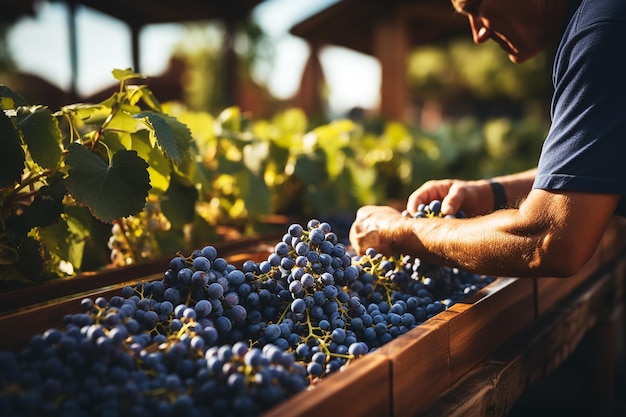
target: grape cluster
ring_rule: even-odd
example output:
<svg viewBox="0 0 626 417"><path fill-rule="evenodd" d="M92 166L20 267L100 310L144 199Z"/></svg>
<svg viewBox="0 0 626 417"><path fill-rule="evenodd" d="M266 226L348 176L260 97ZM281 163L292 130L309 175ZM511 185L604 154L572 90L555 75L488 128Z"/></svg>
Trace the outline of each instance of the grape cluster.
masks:
<svg viewBox="0 0 626 417"><path fill-rule="evenodd" d="M214 246L208 245L186 256L176 255L161 279L122 288L118 296L83 299L79 313L66 316L62 327L34 336L26 348L18 353L0 352L0 414L4 416L27 416L190 415L251 416L258 415L355 360L414 328L468 294L490 283L492 278L471 274L455 269L423 264L418 259L405 256L398 259L387 257L370 249L364 256L352 255L327 223L313 219L305 226L293 223L265 260L258 262L247 260L239 269L220 256Z"/></svg>
<svg viewBox="0 0 626 417"><path fill-rule="evenodd" d="M276 315L272 318L270 313L263 316L270 322L263 322L263 330L258 340L261 345L268 342L275 343L295 353L296 359L305 365L312 381L340 368L350 360L367 353L369 349L350 326L351 319L365 310L359 299L349 294L349 286L359 277L359 268L352 264L352 258L344 244L340 242L328 223L312 219L305 228L298 224L292 224L266 260L258 264L249 263L243 266L260 280L262 291L275 295Z"/></svg>
<svg viewBox="0 0 626 417"><path fill-rule="evenodd" d="M464 211L459 211L454 215L449 214L445 215L441 212L441 208L442 202L439 200L433 200L428 204L419 204L418 208L415 214L411 215L406 209L402 212L404 216L418 218L461 218L465 217Z"/></svg>
<svg viewBox="0 0 626 417"><path fill-rule="evenodd" d="M159 253L158 243L155 235L160 232L169 230L171 226L169 221L162 212L159 201L148 201L144 210L135 216L129 216L115 222L111 229L111 235L107 243L108 248L111 250L110 257L112 265L117 266L125 266L143 260L152 258Z"/></svg>

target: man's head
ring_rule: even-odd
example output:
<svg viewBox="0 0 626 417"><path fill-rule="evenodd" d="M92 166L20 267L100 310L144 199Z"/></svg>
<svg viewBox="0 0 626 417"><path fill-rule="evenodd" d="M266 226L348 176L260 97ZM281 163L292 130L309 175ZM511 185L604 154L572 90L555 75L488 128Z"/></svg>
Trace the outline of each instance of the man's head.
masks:
<svg viewBox="0 0 626 417"><path fill-rule="evenodd" d="M468 17L474 42L479 44L491 39L498 43L503 50L507 52L511 61L521 63L534 56L557 41L562 30L562 26L567 6L567 0L451 0L454 7L458 12Z"/></svg>

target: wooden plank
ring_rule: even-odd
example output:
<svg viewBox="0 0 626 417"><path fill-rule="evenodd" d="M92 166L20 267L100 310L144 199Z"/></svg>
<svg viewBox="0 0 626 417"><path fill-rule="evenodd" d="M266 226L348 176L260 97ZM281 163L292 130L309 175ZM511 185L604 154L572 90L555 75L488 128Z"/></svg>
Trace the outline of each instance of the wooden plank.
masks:
<svg viewBox="0 0 626 417"><path fill-rule="evenodd" d="M138 283L162 279L165 268L159 265L161 261L157 261L154 265L142 265L129 271L123 268L118 268L114 271L103 271L104 279L96 273L90 275L90 281L85 277L78 278L78 285L68 287L65 283L56 283L19 291L16 295L20 308L0 315L0 334L11 335L0 340L0 350L18 350L24 347L33 335L42 333L51 328L62 328L64 315L81 313L80 306L81 300L87 297L95 298L102 295L106 298L120 294L121 288L127 285L134 285ZM259 262L267 258L270 249L263 241L257 239L234 242L217 247L219 256L223 257L231 264L240 265L247 260L253 260ZM35 298L45 300L26 306L21 306L29 299L28 290L41 295ZM149 275L141 275L147 271L151 271L156 269L160 272ZM82 291L77 290L83 288L88 288ZM106 281L109 285L103 286Z"/></svg>
<svg viewBox="0 0 626 417"><path fill-rule="evenodd" d="M539 315L543 314L574 291L578 287L586 281L600 266L599 259L600 251L598 251L583 267L578 273L570 277L566 278L543 277L537 279L537 285L538 291L537 310Z"/></svg>
<svg viewBox="0 0 626 417"><path fill-rule="evenodd" d="M163 274L169 266L169 262L176 254L172 254L122 267L104 269L97 271L84 272L72 277L58 279L16 290L0 293L0 315L15 311L48 301L88 291L92 291L125 282L156 274ZM276 232L233 241L221 242L214 244L220 256L227 258L231 264L240 265L247 259L257 260L266 257L273 246L283 234Z"/></svg>
<svg viewBox="0 0 626 417"><path fill-rule="evenodd" d="M392 416L390 394L390 363L386 355L371 353L352 362L343 370L330 375L308 390L299 393L263 414L262 417L283 417L287 416L310 417L345 415L353 417L383 417Z"/></svg>
<svg viewBox="0 0 626 417"><path fill-rule="evenodd" d="M487 358L474 367L439 398L426 412L415 414L422 417L497 416L506 416L527 387L532 383L550 374L572 354L586 333L608 318L614 316L611 312L623 307L624 281L626 269L626 258L618 258L602 273L597 274L551 309L518 333ZM589 357L592 366L597 357Z"/></svg>
<svg viewBox="0 0 626 417"><path fill-rule="evenodd" d="M153 275L136 280L123 282L108 287L98 288L94 290L78 293L37 304L12 313L5 314L0 316L0 334L9 335L0 339L0 350L7 350L18 351L24 348L33 335L40 334L51 328L61 328L63 324L63 318L68 314L76 314L81 312L80 301L88 296L94 298L101 296L107 298L120 294L121 288L126 285L133 285L141 281L148 281L161 279L162 275Z"/></svg>
<svg viewBox="0 0 626 417"><path fill-rule="evenodd" d="M159 258L118 268L108 268L97 271L91 271L80 273L73 277L62 278L56 279L39 284L11 291L0 293L0 314L4 314L34 305L73 294L106 287L141 277L164 272L169 264L170 257L159 257Z"/></svg>
<svg viewBox="0 0 626 417"><path fill-rule="evenodd" d="M454 305L449 309L460 313L450 321L450 366L453 380L459 379L474 366L498 348L507 340L530 324L535 319L535 308L534 283L533 279L507 278L498 278L496 281L476 294L477 299L472 298L466 302Z"/></svg>
<svg viewBox="0 0 626 417"><path fill-rule="evenodd" d="M444 311L379 349L374 353L387 355L391 363L391 392L393 415L397 417L411 416L415 413L427 409L452 383L449 367L449 330L448 325L450 317L459 313Z"/></svg>

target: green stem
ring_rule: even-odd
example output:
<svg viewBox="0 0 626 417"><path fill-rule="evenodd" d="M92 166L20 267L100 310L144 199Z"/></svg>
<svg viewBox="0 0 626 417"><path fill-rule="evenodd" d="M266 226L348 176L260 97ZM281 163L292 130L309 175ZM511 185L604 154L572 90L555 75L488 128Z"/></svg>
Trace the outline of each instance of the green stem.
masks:
<svg viewBox="0 0 626 417"><path fill-rule="evenodd" d="M12 194L14 195L25 188L35 183L45 176L49 176L52 172L49 168L32 175L30 175L23 180L13 191Z"/></svg>

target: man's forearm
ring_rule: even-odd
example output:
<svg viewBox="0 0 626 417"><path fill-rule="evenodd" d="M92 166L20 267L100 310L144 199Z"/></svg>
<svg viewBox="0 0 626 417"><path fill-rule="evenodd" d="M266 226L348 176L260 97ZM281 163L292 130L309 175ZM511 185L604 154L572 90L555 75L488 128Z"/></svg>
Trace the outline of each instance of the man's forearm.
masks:
<svg viewBox="0 0 626 417"><path fill-rule="evenodd" d="M393 240L393 252L417 256L424 262L458 267L473 272L503 276L516 276L527 275L532 269L533 257L541 245L543 233L531 234L511 234L507 226L511 224L510 217L516 215L517 210L503 210L496 213L470 219L407 219L397 223L391 230L384 231L382 238Z"/></svg>

